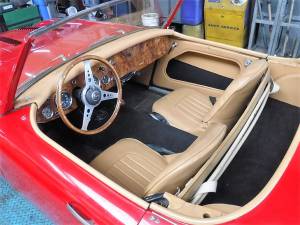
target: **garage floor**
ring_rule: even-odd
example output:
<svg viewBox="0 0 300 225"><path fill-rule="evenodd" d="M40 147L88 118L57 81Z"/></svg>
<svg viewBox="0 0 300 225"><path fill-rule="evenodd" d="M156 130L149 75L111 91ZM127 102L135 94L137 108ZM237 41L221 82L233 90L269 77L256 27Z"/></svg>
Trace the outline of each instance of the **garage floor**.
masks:
<svg viewBox="0 0 300 225"><path fill-rule="evenodd" d="M40 225L52 225L53 223L33 205L28 201L19 193L15 190L0 176L0 225L27 225L31 224Z"/></svg>

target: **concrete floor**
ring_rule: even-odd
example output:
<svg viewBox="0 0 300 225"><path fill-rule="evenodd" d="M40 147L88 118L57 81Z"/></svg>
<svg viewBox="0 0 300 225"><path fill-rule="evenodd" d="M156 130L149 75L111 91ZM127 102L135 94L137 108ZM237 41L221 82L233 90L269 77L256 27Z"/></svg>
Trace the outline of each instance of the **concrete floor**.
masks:
<svg viewBox="0 0 300 225"><path fill-rule="evenodd" d="M23 197L20 193L15 190L0 176L0 225L32 225L30 224L38 225L53 225L53 223L38 209L31 203Z"/></svg>

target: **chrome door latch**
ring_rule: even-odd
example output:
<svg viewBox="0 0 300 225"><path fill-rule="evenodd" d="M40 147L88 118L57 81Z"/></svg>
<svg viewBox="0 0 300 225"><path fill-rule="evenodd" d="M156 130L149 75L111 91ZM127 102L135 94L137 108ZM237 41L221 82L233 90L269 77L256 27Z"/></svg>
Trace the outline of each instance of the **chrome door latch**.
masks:
<svg viewBox="0 0 300 225"><path fill-rule="evenodd" d="M94 221L90 220L85 218L78 212L77 211L69 202L67 205L67 207L68 211L83 225L93 225L95 224Z"/></svg>
<svg viewBox="0 0 300 225"><path fill-rule="evenodd" d="M244 63L245 68L246 67L250 66L253 62L254 61L250 59L246 59Z"/></svg>
<svg viewBox="0 0 300 225"><path fill-rule="evenodd" d="M177 42L174 41L171 46L169 50L168 54L174 49L178 46Z"/></svg>

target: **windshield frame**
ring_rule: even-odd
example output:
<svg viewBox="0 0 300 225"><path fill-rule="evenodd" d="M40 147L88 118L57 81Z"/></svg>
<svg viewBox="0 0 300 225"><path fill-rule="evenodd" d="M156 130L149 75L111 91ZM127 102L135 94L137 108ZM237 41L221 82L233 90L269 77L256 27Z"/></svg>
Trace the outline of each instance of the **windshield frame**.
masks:
<svg viewBox="0 0 300 225"><path fill-rule="evenodd" d="M16 92L16 96L14 97L18 98L21 95L29 88L35 84L37 82L42 79L50 73L60 67L68 63L78 57L85 54L90 51L99 47L102 45L110 42L125 36L142 31L148 29L153 29L151 28L142 28L140 29L128 32L124 34L117 35L110 38L104 40L100 40L100 41L95 43L85 50L73 56L74 57L67 58L67 60L62 60L62 62L57 65L47 69L46 70L41 72L41 73L25 83L18 88Z"/></svg>
<svg viewBox="0 0 300 225"><path fill-rule="evenodd" d="M37 82L45 77L46 75L60 67L68 63L72 60L102 45L122 37L141 31L148 29L154 29L150 27L139 27L139 29L132 31L113 36L104 40L100 40L96 42L89 47L85 50L77 54L72 57L68 58L57 65L47 69L43 71L35 77L25 83L19 87L16 91L15 98L17 98L25 92L29 88ZM86 9L79 12L74 15L70 16L57 20L50 24L32 31L24 38L25 42L34 42L35 38L36 38L50 31L54 30L67 23L76 19L79 19L91 13L103 8L108 7L115 4L119 4L128 2L128 0L111 0L113 1L106 2ZM182 4L183 0L177 0L176 4L171 11L166 20L160 28L168 28L168 27L174 18L179 9Z"/></svg>

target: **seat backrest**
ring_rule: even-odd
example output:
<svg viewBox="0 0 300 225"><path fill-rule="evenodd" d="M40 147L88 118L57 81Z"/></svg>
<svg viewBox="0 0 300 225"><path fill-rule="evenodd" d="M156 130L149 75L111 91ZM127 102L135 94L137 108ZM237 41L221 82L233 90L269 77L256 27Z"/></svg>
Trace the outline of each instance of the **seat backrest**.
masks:
<svg viewBox="0 0 300 225"><path fill-rule="evenodd" d="M181 153L175 155L171 155L172 157L168 164L162 172L153 180L150 183L146 188L145 192L145 196L156 193L163 192L175 193L178 188L183 188L186 183L201 167L222 142L226 134L227 129L225 125L216 123L211 123L205 132L202 136L197 138L191 146L185 151Z"/></svg>
<svg viewBox="0 0 300 225"><path fill-rule="evenodd" d="M259 82L268 69L268 63L264 60L257 60L247 67L243 73L230 84L224 92L224 94L218 98L215 104L208 114L204 117L203 121L208 122L212 121L226 124L229 129L241 114L245 108L251 97L254 93Z"/></svg>

